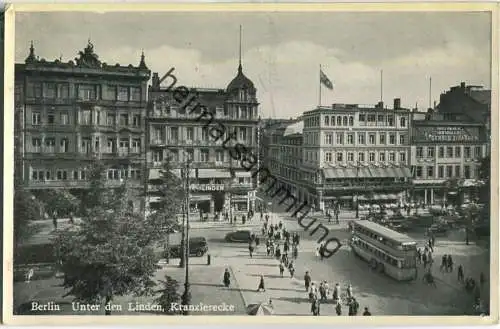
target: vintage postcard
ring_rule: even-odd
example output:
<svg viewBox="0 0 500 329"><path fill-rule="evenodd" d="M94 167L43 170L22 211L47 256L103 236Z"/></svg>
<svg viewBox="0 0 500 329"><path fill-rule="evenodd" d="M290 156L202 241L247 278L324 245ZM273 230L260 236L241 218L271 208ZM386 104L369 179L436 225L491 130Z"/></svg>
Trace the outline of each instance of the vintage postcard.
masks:
<svg viewBox="0 0 500 329"><path fill-rule="evenodd" d="M407 324L410 316L413 324L490 324L498 321L498 144L498 13L492 4L328 4L82 5L9 5L5 14L4 129L4 321L9 324L152 323L306 323Z"/></svg>

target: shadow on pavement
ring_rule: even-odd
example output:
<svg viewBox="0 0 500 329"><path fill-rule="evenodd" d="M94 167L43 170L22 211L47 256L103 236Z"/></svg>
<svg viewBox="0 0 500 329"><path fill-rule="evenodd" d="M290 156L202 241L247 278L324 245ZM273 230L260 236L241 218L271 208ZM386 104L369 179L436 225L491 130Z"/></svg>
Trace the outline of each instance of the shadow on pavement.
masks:
<svg viewBox="0 0 500 329"><path fill-rule="evenodd" d="M264 275L264 278L283 278L279 275L271 275L267 274L269 275ZM259 277L262 275L258 274L247 274L247 276L255 277Z"/></svg>
<svg viewBox="0 0 500 329"><path fill-rule="evenodd" d="M285 301L299 304L302 303L309 303L309 298L305 297L276 297L272 299L276 300Z"/></svg>

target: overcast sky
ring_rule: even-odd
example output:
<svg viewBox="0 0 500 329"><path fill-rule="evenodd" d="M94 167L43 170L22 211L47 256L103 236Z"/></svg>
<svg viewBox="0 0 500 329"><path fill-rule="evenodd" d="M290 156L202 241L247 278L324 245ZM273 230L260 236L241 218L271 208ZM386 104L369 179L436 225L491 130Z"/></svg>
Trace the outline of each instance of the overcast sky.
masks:
<svg viewBox="0 0 500 329"><path fill-rule="evenodd" d="M432 99L439 102L439 94L462 81L490 88L491 22L489 13L341 13L337 12L313 13L139 13L125 12L115 13L56 12L52 13L16 13L16 62L23 62L28 53L30 39L34 41L37 55L51 61L62 56L63 61L73 60L77 53L85 47L89 36L101 60L109 64L138 64L143 48L148 67L161 75L174 66L178 84L201 87L225 88L238 71L239 25L243 26L242 52L244 73L255 83L262 117L294 117L318 105L319 64L335 86L334 91L322 89L322 104L344 103L374 104L380 100L380 71L383 70L383 100L391 106L393 98L401 97L403 106L425 108L429 105L429 78L432 77Z"/></svg>

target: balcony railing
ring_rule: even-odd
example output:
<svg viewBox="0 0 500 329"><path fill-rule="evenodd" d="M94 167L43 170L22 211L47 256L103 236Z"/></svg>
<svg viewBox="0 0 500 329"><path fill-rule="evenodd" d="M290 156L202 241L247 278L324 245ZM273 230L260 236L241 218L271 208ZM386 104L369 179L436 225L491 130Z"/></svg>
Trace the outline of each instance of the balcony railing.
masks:
<svg viewBox="0 0 500 329"><path fill-rule="evenodd" d="M25 187L33 189L59 188L90 188L90 182L85 180L52 180L34 181L30 180L30 181L25 182ZM142 188L143 186L141 180L135 179L128 179L126 183L128 187L135 188ZM105 187L110 187L110 188L122 186L123 182L119 180L105 180Z"/></svg>

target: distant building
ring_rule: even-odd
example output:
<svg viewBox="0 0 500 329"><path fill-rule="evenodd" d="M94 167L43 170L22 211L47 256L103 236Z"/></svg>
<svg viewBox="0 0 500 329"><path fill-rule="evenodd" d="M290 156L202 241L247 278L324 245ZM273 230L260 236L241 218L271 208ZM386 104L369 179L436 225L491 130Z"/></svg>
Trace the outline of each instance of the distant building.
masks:
<svg viewBox="0 0 500 329"><path fill-rule="evenodd" d="M89 187L88 170L92 161L99 159L107 166L107 187L117 187L126 179L129 186L136 189L137 195L142 195L144 186L142 179L145 162L145 129L146 89L150 74L143 55L138 66L109 65L100 61L90 40L88 44L75 61L63 62L59 59L48 61L37 57L32 43L25 63L15 65L15 123L17 174L26 188L43 193L44 189L62 188L69 189L77 195L81 190ZM133 202L136 208L143 206L140 198Z"/></svg>
<svg viewBox="0 0 500 329"><path fill-rule="evenodd" d="M447 92L441 94L439 103L437 107L438 112L445 115L456 114L460 114L465 115L475 122L481 123L485 125L487 129L487 135L491 137L491 90L488 90L481 86L466 85L464 81L458 86L451 87Z"/></svg>
<svg viewBox="0 0 500 329"><path fill-rule="evenodd" d="M411 160L413 175L413 200L419 203L434 204L460 204L470 200L475 194L478 185L482 183L478 182L480 161L488 152L486 129L482 123L472 122L468 116L455 116L453 121L448 120L447 115L439 114L431 114L413 113L411 128Z"/></svg>
<svg viewBox="0 0 500 329"><path fill-rule="evenodd" d="M354 207L356 203L383 203L404 201L407 197L406 191L410 184L409 150L410 146L409 142L410 110L400 108L400 99L395 99L393 109L384 109L381 103L376 106L334 104L330 107L319 107L311 111L304 112L301 118L302 122L279 128L274 131L268 154L271 172L300 200L305 200L319 209L331 206L333 202L338 202L344 207ZM300 150L296 144L300 142L302 146Z"/></svg>
<svg viewBox="0 0 500 329"><path fill-rule="evenodd" d="M190 105L180 104L173 98L174 88L169 90L158 85L158 73L153 74L153 83L149 88L149 105L147 123L149 135L148 140L147 162L149 174L148 178L151 184L148 188L147 201L150 209L155 210L159 197L152 184L160 178L160 169L164 161L170 157L174 173L181 176L181 171L188 159L192 161L190 176L190 187L191 192L190 205L191 211L210 213L246 214L248 210L255 208L255 197L256 181L248 171L241 167L240 161L233 160L229 153L228 148L224 148L223 141L233 132L236 140L257 156L258 148L258 124L259 120L256 90L252 82L244 75L240 64L237 75L225 89L190 88L190 94L196 95L196 101ZM214 122L222 124L226 130L224 137L217 140L210 132L212 127L205 121L195 120L202 114L201 109L192 111L197 103L203 105L214 115Z"/></svg>

